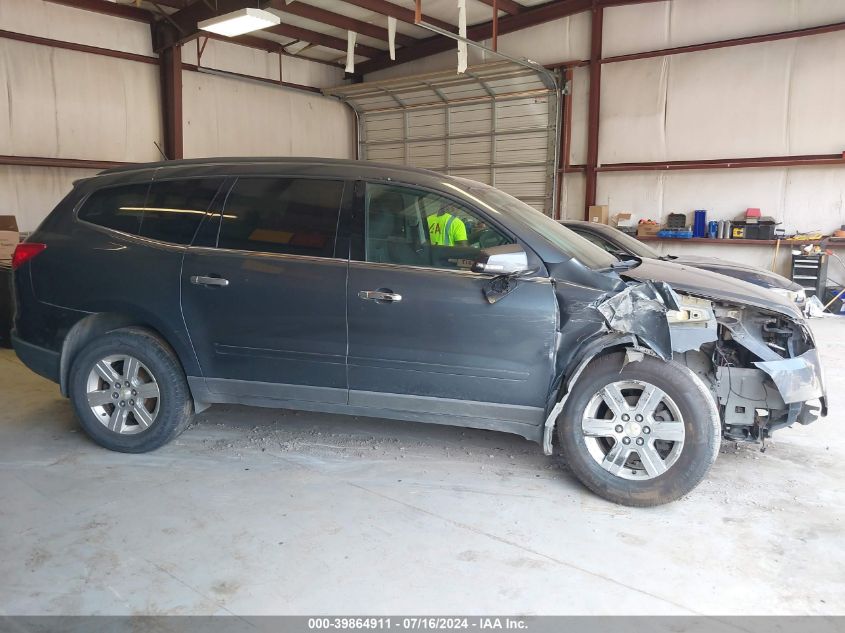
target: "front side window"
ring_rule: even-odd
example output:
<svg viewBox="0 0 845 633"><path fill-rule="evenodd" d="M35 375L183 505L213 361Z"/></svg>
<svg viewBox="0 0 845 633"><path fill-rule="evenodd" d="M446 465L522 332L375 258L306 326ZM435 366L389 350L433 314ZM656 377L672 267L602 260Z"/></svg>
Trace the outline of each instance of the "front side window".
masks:
<svg viewBox="0 0 845 633"><path fill-rule="evenodd" d="M476 200L495 215L509 215L520 221L565 255L575 258L588 267L594 270L601 270L611 267L616 260L613 256L578 235L568 228L522 201L494 187L463 178L454 177L450 179L456 189Z"/></svg>
<svg viewBox="0 0 845 633"><path fill-rule="evenodd" d="M469 269L481 249L513 243L512 239L489 225L473 211L439 194L402 186L369 183L366 189L365 204L366 258L367 262L399 264L451 269Z"/></svg>
<svg viewBox="0 0 845 633"><path fill-rule="evenodd" d="M218 248L333 258L344 183L338 180L266 177L246 177L238 179L228 195L222 216L217 243Z"/></svg>

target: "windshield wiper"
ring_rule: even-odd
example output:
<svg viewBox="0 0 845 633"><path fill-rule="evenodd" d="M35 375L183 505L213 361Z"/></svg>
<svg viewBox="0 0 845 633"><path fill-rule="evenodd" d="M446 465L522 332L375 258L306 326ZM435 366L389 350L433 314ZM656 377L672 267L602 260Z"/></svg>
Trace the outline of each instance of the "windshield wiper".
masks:
<svg viewBox="0 0 845 633"><path fill-rule="evenodd" d="M637 266L641 264L641 259L637 258L631 258L633 259L618 260L611 264L610 268L605 270L628 270Z"/></svg>

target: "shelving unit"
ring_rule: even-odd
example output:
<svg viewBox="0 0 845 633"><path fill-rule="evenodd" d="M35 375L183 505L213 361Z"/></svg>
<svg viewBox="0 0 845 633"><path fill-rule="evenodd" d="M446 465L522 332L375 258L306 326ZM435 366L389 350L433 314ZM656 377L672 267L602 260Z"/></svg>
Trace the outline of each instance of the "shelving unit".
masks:
<svg viewBox="0 0 845 633"><path fill-rule="evenodd" d="M694 238L683 239L675 238L662 238L654 236L644 236L636 238L643 242L661 242L684 243L728 245L743 245L772 246L776 244L777 240L732 239ZM817 243L824 240L826 247L834 248L845 247L845 238L822 238L822 240L810 240L794 241L785 239L781 241L781 247L794 246L800 246Z"/></svg>

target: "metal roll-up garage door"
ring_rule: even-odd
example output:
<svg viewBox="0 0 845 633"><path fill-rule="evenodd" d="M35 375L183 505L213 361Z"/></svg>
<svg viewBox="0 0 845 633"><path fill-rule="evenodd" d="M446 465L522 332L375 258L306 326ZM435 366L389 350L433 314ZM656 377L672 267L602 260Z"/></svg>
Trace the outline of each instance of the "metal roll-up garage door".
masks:
<svg viewBox="0 0 845 633"><path fill-rule="evenodd" d="M558 149L559 95L554 76L546 70L507 61L471 67L461 75L447 71L398 79L341 86L323 91L347 102L358 114L358 156L363 159L430 169L491 184L513 195L549 215L553 215Z"/></svg>

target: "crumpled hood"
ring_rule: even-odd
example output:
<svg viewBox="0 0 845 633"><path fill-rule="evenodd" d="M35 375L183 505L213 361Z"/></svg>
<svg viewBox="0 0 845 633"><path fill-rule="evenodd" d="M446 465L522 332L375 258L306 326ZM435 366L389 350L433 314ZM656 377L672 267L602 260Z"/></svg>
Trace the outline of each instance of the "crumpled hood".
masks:
<svg viewBox="0 0 845 633"><path fill-rule="evenodd" d="M775 288L791 290L799 290L801 286L779 274L757 267L737 262L717 259L709 257L685 256L678 256L671 259L671 263L702 268L717 273L740 279L768 288Z"/></svg>
<svg viewBox="0 0 845 633"><path fill-rule="evenodd" d="M619 272L621 277L639 281L653 280L668 283L675 291L699 296L718 301L725 301L741 305L748 305L780 313L793 319L802 320L803 316L794 303L764 288L735 278L672 262L652 259L643 259L641 264L631 269Z"/></svg>

